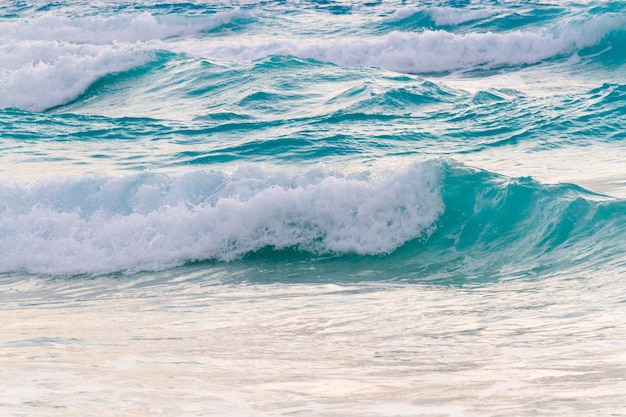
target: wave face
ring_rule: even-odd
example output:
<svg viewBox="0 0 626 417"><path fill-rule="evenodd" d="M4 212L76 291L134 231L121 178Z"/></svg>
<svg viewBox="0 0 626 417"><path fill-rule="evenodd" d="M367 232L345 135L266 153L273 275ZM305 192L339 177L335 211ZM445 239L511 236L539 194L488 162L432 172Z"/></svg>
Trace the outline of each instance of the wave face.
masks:
<svg viewBox="0 0 626 417"><path fill-rule="evenodd" d="M489 278L501 276L540 276L565 270L588 270L603 265L608 268L610 263L622 265L626 259L615 250L626 223L626 206L623 200L609 199L572 185L544 185L530 178L504 178L485 171L473 171L461 167L447 166L442 188L442 197L445 209L438 221L436 231L426 244L418 244L415 250L424 251L427 262L420 261L420 266L430 271L434 276L445 277L451 274L462 279L469 277ZM414 259L405 262L414 263Z"/></svg>
<svg viewBox="0 0 626 417"><path fill-rule="evenodd" d="M209 265L264 263L285 268L294 258L312 269L345 263L355 270L370 270L382 277L512 276L555 273L573 265L590 271L602 264L622 267L623 200L626 196L621 159L626 123L626 6L619 2L445 2L408 6L403 2L304 1L300 2L200 1L161 3L137 1L51 3L32 0L0 6L0 273L77 275L160 270L196 262Z"/></svg>
<svg viewBox="0 0 626 417"><path fill-rule="evenodd" d="M27 184L12 182L2 184L0 196L5 203L0 215L0 272L26 272L58 275L97 274L124 271L159 270L195 261L231 261L252 256L261 251L279 265L285 257L284 250L293 250L311 258L340 259L354 256L393 265L394 276L411 276L427 270L431 277L461 271L464 275L507 272L525 275L537 268L544 271L576 263L587 265L604 261L607 255L625 261L615 248L626 222L625 202L600 197L573 186L546 186L527 178L512 179L439 160L415 163L401 169L343 174L320 167L295 175L284 170L268 171L255 166L242 167L233 172L207 171L176 175L142 173L119 177L93 176L42 180Z"/></svg>

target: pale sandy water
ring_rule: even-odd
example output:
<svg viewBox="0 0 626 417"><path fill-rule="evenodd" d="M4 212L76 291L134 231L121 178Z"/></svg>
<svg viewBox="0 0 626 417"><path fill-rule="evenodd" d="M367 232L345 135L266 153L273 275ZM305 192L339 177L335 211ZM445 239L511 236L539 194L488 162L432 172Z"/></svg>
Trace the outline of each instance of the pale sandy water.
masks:
<svg viewBox="0 0 626 417"><path fill-rule="evenodd" d="M519 280L457 286L437 286L420 283L315 284L247 283L239 277L224 283L227 273L253 274L249 271L207 265L129 277L48 279L22 276L3 277L1 286L0 347L0 414L4 416L263 416L292 415L351 416L504 416L516 415L601 416L626 416L626 301L618 272L573 279L576 271L535 281Z"/></svg>

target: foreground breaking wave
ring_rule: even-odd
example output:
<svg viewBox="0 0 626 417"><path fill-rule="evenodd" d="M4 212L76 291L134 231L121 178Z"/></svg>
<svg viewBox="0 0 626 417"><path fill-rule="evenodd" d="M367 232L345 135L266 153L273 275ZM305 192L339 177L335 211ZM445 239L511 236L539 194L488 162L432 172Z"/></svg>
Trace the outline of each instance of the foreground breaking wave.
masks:
<svg viewBox="0 0 626 417"><path fill-rule="evenodd" d="M0 264L3 270L58 274L102 273L119 271L156 270L196 260L229 260L265 247L292 248L319 253L342 253L373 254L390 252L407 241L428 235L442 208L439 193L438 167L417 164L402 170L375 175L365 172L347 176L328 172L322 168L299 175L291 175L286 172L269 172L257 167L242 168L230 175L219 172L196 172L184 175L138 174L119 178L102 176L42 180L31 184L3 183L0 189L1 200L7 202L0 212Z"/></svg>
<svg viewBox="0 0 626 417"><path fill-rule="evenodd" d="M543 185L529 179L511 179L436 159L395 169L342 174L321 167L297 174L250 165L229 173L214 171L197 171L185 174L140 173L118 177L103 176L45 179L30 184L2 181L0 197L5 203L0 212L0 264L3 272L24 272L58 274L92 274L160 270L195 261L229 261L251 255L261 250L280 264L285 248L309 255L375 257L386 272L397 276L455 274L471 277L474 271L483 274L527 274L536 269L571 267L577 263L623 262L622 256L614 251L626 224L625 202L595 195L572 185ZM357 268L372 266L369 260Z"/></svg>

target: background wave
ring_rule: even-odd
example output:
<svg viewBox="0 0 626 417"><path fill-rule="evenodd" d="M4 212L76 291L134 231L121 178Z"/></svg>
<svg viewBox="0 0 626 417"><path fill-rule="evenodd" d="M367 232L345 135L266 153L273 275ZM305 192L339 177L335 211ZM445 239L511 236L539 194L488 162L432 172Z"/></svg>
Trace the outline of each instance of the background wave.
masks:
<svg viewBox="0 0 626 417"><path fill-rule="evenodd" d="M65 165L76 169L107 170L184 169L215 164L260 163L326 163L343 167L346 159L364 162L387 157L434 157L442 155L479 155L485 151L502 153L502 158L508 158L508 152L521 152L520 157L536 152L617 143L625 139L621 126L626 122L626 97L623 83L593 83L587 88L552 90L550 95L488 85L472 91L449 87L446 79L426 79L418 76L397 74L374 68L350 68L287 56L274 56L247 63L216 63L182 54L158 52L147 62L129 70L100 77L74 100L43 113L12 109L0 109L0 127L3 131L0 158L5 168L19 160L27 166L62 160ZM49 87L47 95L25 89L25 95L42 106L56 97L57 90ZM48 168L39 168L36 177L43 176Z"/></svg>
<svg viewBox="0 0 626 417"><path fill-rule="evenodd" d="M42 111L68 102L79 96L93 83L104 76L129 70L150 61L161 47L150 43L180 37L196 35L230 25L246 15L241 12L235 11L209 15L189 16L175 14L155 15L147 13L109 16L65 17L48 14L28 20L9 19L0 21L0 107L5 108L13 107L35 111Z"/></svg>
<svg viewBox="0 0 626 417"><path fill-rule="evenodd" d="M433 27L392 27L379 31L367 30L368 21L360 22L365 28L354 28L369 35L354 36L340 31L331 31L316 38L290 35L279 30L265 34L257 28L274 24L261 10L253 9L198 13L163 10L137 11L95 16L64 16L46 12L29 19L3 19L0 23L0 107L41 111L65 104L75 99L101 78L136 68L154 60L157 54L165 52L193 56L216 63L262 60L281 55L332 63L349 67L377 67L397 72L427 75L500 70L516 70L526 66L582 60L612 66L624 63L622 51L626 41L626 18L620 8L585 9L570 13L558 8L542 9L546 19L537 16L521 26L517 17L501 16L498 8L436 8L401 9L381 20L395 24L427 14L438 23ZM486 25L463 29L464 19L476 20L493 19L499 16L509 22L510 28L496 28ZM238 33L237 37L230 36L234 31Z"/></svg>
<svg viewBox="0 0 626 417"><path fill-rule="evenodd" d="M254 60L270 55L290 55L348 66L374 66L398 72L420 74L441 73L533 65L568 58L593 47L599 50L611 48L611 42L606 40L616 36L623 39L626 17L620 14L605 14L598 16L589 16L545 27L522 29L501 32L483 31L460 33L444 30L399 31L395 30L378 36L353 38L348 36L332 39L323 39L319 41L278 39L271 42L257 42L246 40L245 44L231 42L199 49L187 49L191 53L208 58L228 60Z"/></svg>

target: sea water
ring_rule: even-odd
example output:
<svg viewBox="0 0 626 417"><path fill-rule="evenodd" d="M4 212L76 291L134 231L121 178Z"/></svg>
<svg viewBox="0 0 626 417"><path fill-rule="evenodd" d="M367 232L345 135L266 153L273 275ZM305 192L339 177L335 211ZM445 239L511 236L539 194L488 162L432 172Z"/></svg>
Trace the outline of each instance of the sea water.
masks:
<svg viewBox="0 0 626 417"><path fill-rule="evenodd" d="M5 416L311 416L626 416L626 146L626 3L597 1L279 1L25 0L0 3L0 415Z"/></svg>

